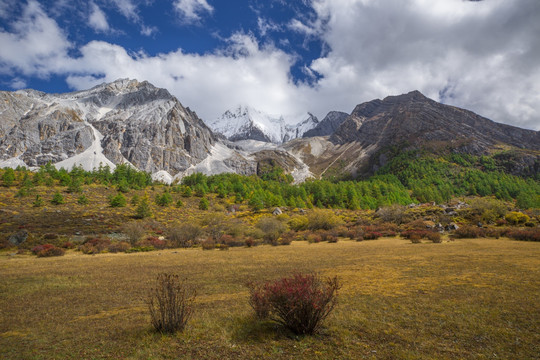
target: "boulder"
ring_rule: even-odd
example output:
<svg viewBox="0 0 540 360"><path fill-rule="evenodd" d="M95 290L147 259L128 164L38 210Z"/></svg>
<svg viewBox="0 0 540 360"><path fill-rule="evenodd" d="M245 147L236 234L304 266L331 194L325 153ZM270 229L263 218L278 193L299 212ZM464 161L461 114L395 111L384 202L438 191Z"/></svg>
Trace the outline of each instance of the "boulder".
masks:
<svg viewBox="0 0 540 360"><path fill-rule="evenodd" d="M23 243L27 240L28 236L29 235L27 230L23 229L11 235L8 239L8 240L12 245L17 246L21 245Z"/></svg>

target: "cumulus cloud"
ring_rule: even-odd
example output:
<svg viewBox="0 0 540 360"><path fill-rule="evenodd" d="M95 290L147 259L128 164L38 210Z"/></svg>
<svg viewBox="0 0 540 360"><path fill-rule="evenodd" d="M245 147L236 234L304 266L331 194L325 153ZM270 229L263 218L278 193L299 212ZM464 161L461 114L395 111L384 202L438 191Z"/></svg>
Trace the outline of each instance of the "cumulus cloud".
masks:
<svg viewBox="0 0 540 360"><path fill-rule="evenodd" d="M66 36L54 20L48 17L41 6L37 1L30 0L24 9L21 18L9 24L12 31L0 31L0 47L2 50L0 53L0 72L6 74L16 70L26 75L33 75L42 77L46 77L52 72L59 70L59 66L67 56L67 52L71 45Z"/></svg>
<svg viewBox="0 0 540 360"><path fill-rule="evenodd" d="M174 2L174 6L180 16L180 20L185 23L196 23L201 21L201 13L212 13L215 9L205 0L178 0Z"/></svg>
<svg viewBox="0 0 540 360"><path fill-rule="evenodd" d="M90 12L88 20L90 25L95 31L102 32L108 32L110 29L105 13L93 2L91 2L90 7Z"/></svg>

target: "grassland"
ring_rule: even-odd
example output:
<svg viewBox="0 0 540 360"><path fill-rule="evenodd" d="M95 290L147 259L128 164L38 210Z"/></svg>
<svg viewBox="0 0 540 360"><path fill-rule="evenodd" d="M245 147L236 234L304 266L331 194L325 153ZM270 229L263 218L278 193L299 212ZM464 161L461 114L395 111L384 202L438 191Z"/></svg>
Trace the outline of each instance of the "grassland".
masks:
<svg viewBox="0 0 540 360"><path fill-rule="evenodd" d="M228 251L203 251L199 248L162 250L146 253L85 255L71 250L64 257L48 258L0 253L0 358L7 359L234 359L242 358L279 359L530 359L540 358L540 243L514 241L502 238L446 241L441 244L412 244L407 240L389 238L372 241L309 244L303 240L288 246L260 246L252 248L233 248ZM287 275L296 271L315 271L325 275L338 275L343 285L339 305L329 318L322 333L316 336L296 337L271 323L254 321L247 302L248 292L244 284L250 280L271 279ZM195 315L184 333L168 336L156 334L151 327L144 299L157 274L164 271L181 274L199 289Z"/></svg>

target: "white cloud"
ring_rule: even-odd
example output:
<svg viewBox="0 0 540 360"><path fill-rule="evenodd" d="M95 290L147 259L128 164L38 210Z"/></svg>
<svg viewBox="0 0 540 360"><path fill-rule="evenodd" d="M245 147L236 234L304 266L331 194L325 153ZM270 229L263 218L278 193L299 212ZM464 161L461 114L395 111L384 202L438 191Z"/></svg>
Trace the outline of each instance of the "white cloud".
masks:
<svg viewBox="0 0 540 360"><path fill-rule="evenodd" d="M112 0L113 2L116 6L119 12L125 17L130 20L137 22L140 20L138 13L137 6L131 1L133 0Z"/></svg>
<svg viewBox="0 0 540 360"><path fill-rule="evenodd" d="M63 60L67 56L67 52L71 45L63 32L58 26L56 22L47 16L40 4L36 1L30 0L24 9L21 18L9 24L13 32L6 32L0 31L0 47L2 50L0 53L0 73L9 74L15 69L26 75L34 75L42 77L46 77L52 72L59 70L60 65Z"/></svg>
<svg viewBox="0 0 540 360"><path fill-rule="evenodd" d="M108 32L110 29L105 13L92 1L90 5L91 10L88 21L90 26L96 31L101 32Z"/></svg>
<svg viewBox="0 0 540 360"><path fill-rule="evenodd" d="M10 84L11 88L15 89L16 90L22 89L27 87L27 84L25 80L18 78L13 78Z"/></svg>
<svg viewBox="0 0 540 360"><path fill-rule="evenodd" d="M257 20L258 29L261 36L266 36L268 32L271 32L282 31L282 27L279 25L268 19L258 17Z"/></svg>
<svg viewBox="0 0 540 360"><path fill-rule="evenodd" d="M174 7L180 16L180 20L185 23L197 23L201 21L201 13L212 13L215 9L205 0L178 0L174 2Z"/></svg>

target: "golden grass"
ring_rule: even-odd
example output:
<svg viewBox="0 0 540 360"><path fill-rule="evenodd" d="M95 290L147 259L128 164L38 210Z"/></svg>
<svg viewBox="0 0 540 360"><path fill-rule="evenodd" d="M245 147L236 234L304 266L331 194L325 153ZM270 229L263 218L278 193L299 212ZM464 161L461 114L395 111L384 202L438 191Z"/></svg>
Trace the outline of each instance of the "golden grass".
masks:
<svg viewBox="0 0 540 360"><path fill-rule="evenodd" d="M491 239L461 240L439 244L413 244L397 238L363 242L341 241L337 244L293 242L292 246L244 248L234 248L228 251L203 251L199 249L168 250L145 253L86 255L75 252L56 258L0 254L0 346L2 359L235 359L239 358L284 359L453 359L502 358L525 359L537 358L540 351L540 244ZM296 271L316 271L324 275L338 275L343 284L339 305L330 317L322 334L298 338L268 322L258 322L253 319L247 301L248 292L244 284L250 280L273 279ZM145 303L146 296L158 273L163 271L181 274L198 287L196 313L185 332L172 336L162 336L152 331Z"/></svg>

